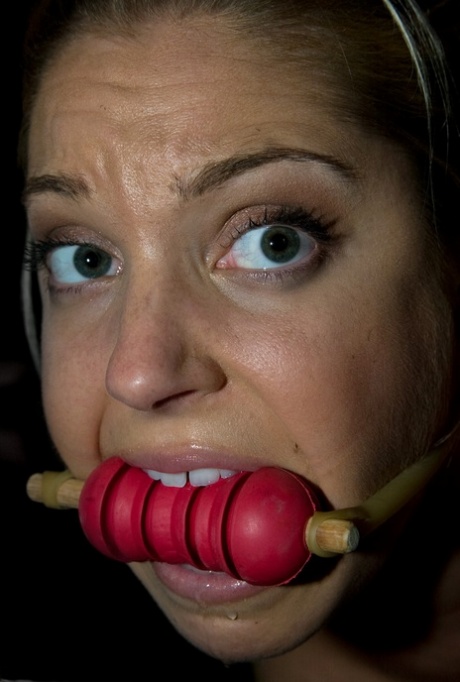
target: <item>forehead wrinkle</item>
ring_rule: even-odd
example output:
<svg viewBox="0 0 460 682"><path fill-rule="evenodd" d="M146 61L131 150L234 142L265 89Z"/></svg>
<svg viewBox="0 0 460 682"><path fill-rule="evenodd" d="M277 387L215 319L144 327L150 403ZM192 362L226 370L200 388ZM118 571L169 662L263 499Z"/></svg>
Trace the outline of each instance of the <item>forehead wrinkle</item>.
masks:
<svg viewBox="0 0 460 682"><path fill-rule="evenodd" d="M208 162L193 179L187 180L174 173L172 188L182 200L189 200L201 196L212 189L220 186L230 179L262 165L284 161L317 163L326 166L336 173L343 179L349 180L357 177L356 169L330 156L307 151L301 149L269 147L258 152L235 155L223 160ZM89 198L92 192L83 177L64 173L58 174L45 174L38 176L33 176L27 180L22 195L22 201L26 206L33 195L47 193L55 193L72 199Z"/></svg>
<svg viewBox="0 0 460 682"><path fill-rule="evenodd" d="M242 174L259 166L277 162L286 161L318 163L329 168L344 179L349 180L355 178L357 174L354 168L331 156L316 153L301 149L289 148L268 147L260 151L246 154L240 154L215 162L208 162L192 180L186 180L175 175L175 182L176 190L181 198L187 200L200 196L212 189L220 186L230 179Z"/></svg>

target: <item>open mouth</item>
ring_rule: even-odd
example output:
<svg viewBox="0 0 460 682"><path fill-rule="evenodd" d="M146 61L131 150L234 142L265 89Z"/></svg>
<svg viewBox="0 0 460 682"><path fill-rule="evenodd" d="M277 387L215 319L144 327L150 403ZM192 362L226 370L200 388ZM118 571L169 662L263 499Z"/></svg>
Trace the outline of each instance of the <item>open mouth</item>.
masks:
<svg viewBox="0 0 460 682"><path fill-rule="evenodd" d="M249 583L260 585L284 584L298 574L311 556L304 539L305 524L317 508L317 502L306 481L284 469L262 468L252 472L233 472L217 469L205 469L188 472L165 475L170 485L163 485L162 473L129 466L119 458L108 458L86 480L80 497L79 512L82 526L90 542L103 553L122 561L155 561L171 564L189 564L199 569L222 572ZM179 488L170 484L175 480L182 484ZM217 480L208 486L209 478Z"/></svg>

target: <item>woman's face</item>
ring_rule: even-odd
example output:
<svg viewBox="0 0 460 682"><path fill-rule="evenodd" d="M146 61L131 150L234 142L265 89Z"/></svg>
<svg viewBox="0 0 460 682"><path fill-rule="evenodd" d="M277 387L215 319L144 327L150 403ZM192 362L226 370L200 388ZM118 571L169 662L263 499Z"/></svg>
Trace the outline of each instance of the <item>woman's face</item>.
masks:
<svg viewBox="0 0 460 682"><path fill-rule="evenodd" d="M43 397L50 432L64 463L83 479L104 459L118 455L134 466L174 475L203 469L252 470L268 465L300 472L320 489L333 508L360 503L421 453L438 425L441 400L439 346L445 350L445 305L433 274L434 253L424 233L410 166L398 149L350 124L330 105L334 98L313 68L301 70L271 61L254 44L229 33L213 19L144 27L134 39L87 35L67 44L45 75L32 114L27 198L30 227L49 265L39 271L43 303L42 357ZM387 548L373 555L354 553L334 563L319 559L327 570L292 586L257 589L224 575L164 564L133 565L134 570L177 628L196 645L219 658L234 660L274 654L300 643L321 625L341 600L379 568Z"/></svg>

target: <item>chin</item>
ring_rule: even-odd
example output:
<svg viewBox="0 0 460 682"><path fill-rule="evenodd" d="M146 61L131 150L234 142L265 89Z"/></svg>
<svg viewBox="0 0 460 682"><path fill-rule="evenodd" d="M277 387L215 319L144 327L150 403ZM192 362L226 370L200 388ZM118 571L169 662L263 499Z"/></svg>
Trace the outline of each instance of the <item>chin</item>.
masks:
<svg viewBox="0 0 460 682"><path fill-rule="evenodd" d="M172 621L180 635L198 649L206 654L227 664L251 662L283 654L294 648L314 634L314 628L309 632L303 633L299 639L291 637L292 631L286 630L283 635L279 628L280 624L274 616L269 623L260 622L256 619L233 613L229 610L228 614L219 616L202 616L198 619L194 619L189 626L185 619L178 623Z"/></svg>
<svg viewBox="0 0 460 682"><path fill-rule="evenodd" d="M310 581L278 587L264 588L253 595L240 600L209 604L183 599L165 589L158 581L150 564L131 564L132 569L176 630L189 642L207 655L229 664L255 661L284 654L306 641L325 625L342 602L350 596L368 573L368 564L357 556L349 555L335 564L323 564L328 572Z"/></svg>

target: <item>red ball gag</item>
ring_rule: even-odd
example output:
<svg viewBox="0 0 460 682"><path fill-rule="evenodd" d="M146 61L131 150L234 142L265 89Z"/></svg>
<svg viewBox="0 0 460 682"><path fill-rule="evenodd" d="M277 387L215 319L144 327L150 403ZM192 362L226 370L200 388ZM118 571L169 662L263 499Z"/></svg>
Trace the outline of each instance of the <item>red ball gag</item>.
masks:
<svg viewBox="0 0 460 682"><path fill-rule="evenodd" d="M289 582L301 571L311 556L305 542L305 526L319 504L305 480L288 470L267 467L253 472L243 472L205 487L194 487L189 484L182 488L168 487L150 478L142 469L132 467L115 457L104 461L85 481L79 503L79 515L83 530L91 544L104 554L119 561L159 561L173 564L186 563L205 570L221 571L255 585L279 585Z"/></svg>

